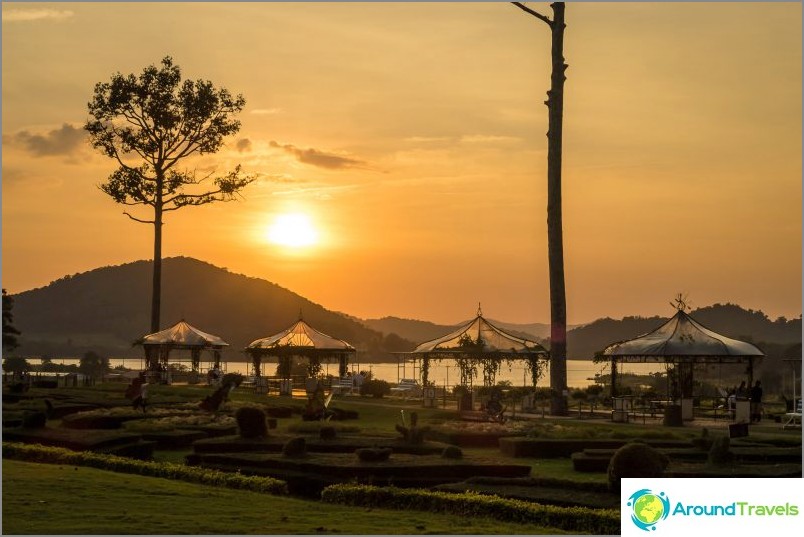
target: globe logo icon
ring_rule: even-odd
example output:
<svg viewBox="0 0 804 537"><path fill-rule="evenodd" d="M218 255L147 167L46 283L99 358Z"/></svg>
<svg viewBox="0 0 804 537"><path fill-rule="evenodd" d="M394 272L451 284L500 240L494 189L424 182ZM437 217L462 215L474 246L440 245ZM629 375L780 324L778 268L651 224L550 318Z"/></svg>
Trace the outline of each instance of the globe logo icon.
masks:
<svg viewBox="0 0 804 537"><path fill-rule="evenodd" d="M631 495L627 504L631 509L631 520L637 527L645 531L651 531L656 529L656 524L668 516L670 509L670 505L669 500L664 492L656 493L648 489L641 489Z"/></svg>

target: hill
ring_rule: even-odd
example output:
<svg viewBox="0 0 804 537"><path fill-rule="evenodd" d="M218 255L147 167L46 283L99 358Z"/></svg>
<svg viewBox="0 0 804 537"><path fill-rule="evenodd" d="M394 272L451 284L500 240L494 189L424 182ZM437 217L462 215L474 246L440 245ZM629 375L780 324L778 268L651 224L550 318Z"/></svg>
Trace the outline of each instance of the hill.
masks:
<svg viewBox="0 0 804 537"><path fill-rule="evenodd" d="M184 319L200 329L220 336L232 346L224 352L227 359L246 359L241 350L253 340L271 335L291 325L302 313L305 320L320 331L352 343L363 355L360 360L379 359L387 355L386 350L398 350L399 346L412 348L412 344L397 337L389 338L341 314L331 311L271 282L234 273L192 258L174 257L163 260L162 328ZM89 350L116 357L141 356L140 347L132 347L132 342L150 331L151 261L137 261L64 277L44 287L14 295L14 324L23 333L16 353L23 355L78 356Z"/></svg>
<svg viewBox="0 0 804 537"><path fill-rule="evenodd" d="M385 334L396 334L407 340L420 343L434 339L447 334L470 321L468 320L452 325L442 325L424 321L390 316L377 319L367 319L362 321L367 327ZM491 323L513 335L530 340L541 341L549 338L550 328L548 324L536 323L518 324L489 319Z"/></svg>
<svg viewBox="0 0 804 537"><path fill-rule="evenodd" d="M233 273L205 262L185 257L174 257L163 260L162 326L168 327L182 318L203 330L219 335L232 346L224 353L227 359L245 359L242 349L253 340L276 333L297 321L300 310L305 320L321 331L350 342L361 352L360 362L393 360L389 352L412 350L416 344L445 335L461 325L441 325L425 321L392 317L364 320L328 310L293 292L268 281ZM143 352L131 343L149 331L151 261L137 261L64 277L46 286L14 295L14 324L21 331L19 355L79 356L89 350L116 357L137 357ZM801 318L770 320L762 311L746 310L734 304L716 304L691 311L692 316L706 326L729 337L783 347L801 343ZM568 333L568 356L573 359L590 359L607 345L652 331L668 319L657 317L601 318L586 325L571 327ZM496 325L521 337L543 341L549 334L549 326L543 323L517 324L492 321Z"/></svg>

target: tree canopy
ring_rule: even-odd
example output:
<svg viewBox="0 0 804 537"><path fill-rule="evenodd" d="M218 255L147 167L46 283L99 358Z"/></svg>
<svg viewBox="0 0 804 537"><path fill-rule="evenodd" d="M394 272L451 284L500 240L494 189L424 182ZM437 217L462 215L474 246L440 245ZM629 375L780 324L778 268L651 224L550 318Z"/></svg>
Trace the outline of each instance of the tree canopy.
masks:
<svg viewBox="0 0 804 537"><path fill-rule="evenodd" d="M205 192L195 193L185 192L184 187L200 183L209 177L197 178L195 171L178 169L179 162L194 154L203 155L217 152L223 146L224 138L238 132L242 124L232 116L242 110L246 102L242 95L233 96L226 88L215 88L209 80L181 80L180 69L168 55L161 61L161 68L152 65L145 68L139 76L116 74L107 82L98 83L87 107L92 118L85 124L92 146L117 162L119 166L100 188L118 203L129 205L148 205L166 212L190 205L198 205L231 199L255 178L240 175L240 167L214 180L215 188Z"/></svg>
<svg viewBox="0 0 804 537"><path fill-rule="evenodd" d="M96 84L92 100L87 104L90 118L85 125L92 146L116 161L118 167L99 188L117 203L129 206L143 205L153 208L152 219L123 212L133 220L154 225L154 258L152 296L151 331L159 331L161 280L161 231L164 213L185 207L235 199L238 193L254 180L254 176L242 175L239 164L234 170L213 178L214 172L200 176L194 168L184 167L190 157L214 153L222 147L225 138L238 132L242 124L233 116L243 110L246 101L242 95L233 95L224 88L217 88L208 80L182 80L181 71L170 56L166 56L159 67L152 65L145 68L140 75L113 74L110 81ZM212 178L212 186L207 189L196 186Z"/></svg>
<svg viewBox="0 0 804 537"><path fill-rule="evenodd" d="M11 351L15 349L19 346L17 337L21 332L13 325L13 316L12 312L14 301L13 297L7 293L6 289L2 289L2 348L6 351Z"/></svg>

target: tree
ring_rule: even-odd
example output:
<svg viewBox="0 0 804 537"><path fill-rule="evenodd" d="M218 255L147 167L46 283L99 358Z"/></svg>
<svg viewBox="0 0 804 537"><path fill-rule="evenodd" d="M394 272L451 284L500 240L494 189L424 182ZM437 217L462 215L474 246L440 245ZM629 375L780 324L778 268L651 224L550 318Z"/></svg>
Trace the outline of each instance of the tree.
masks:
<svg viewBox="0 0 804 537"><path fill-rule="evenodd" d="M13 326L13 316L12 311L14 303L13 297L7 293L6 289L2 289L2 349L5 351L11 351L17 348L19 345L17 337L21 333L17 328Z"/></svg>
<svg viewBox="0 0 804 537"><path fill-rule="evenodd" d="M110 362L108 357L102 357L93 351L89 351L80 358L79 365L79 370L81 373L93 378L102 377L104 373L108 370Z"/></svg>
<svg viewBox="0 0 804 537"><path fill-rule="evenodd" d="M3 371L10 372L15 374L30 371L31 367L25 358L21 357L7 357L3 362Z"/></svg>
<svg viewBox="0 0 804 537"><path fill-rule="evenodd" d="M566 79L565 72L568 66L563 55L563 43L565 24L565 2L555 2L550 4L554 15L552 20L546 16L525 6L519 2L513 2L514 5L544 22L550 27L552 36L551 57L552 61L551 85L546 102L548 109L548 205L547 209L548 247L551 317L550 358L551 414L567 415L567 404L564 394L567 388L566 352L567 342L565 281L564 273L563 238L561 184L564 83Z"/></svg>
<svg viewBox="0 0 804 537"><path fill-rule="evenodd" d="M164 214L184 207L233 200L242 189L253 181L255 177L242 175L239 166L229 173L213 179L214 188L198 192L188 188L210 179L212 174L199 178L194 170L178 168L191 156L215 153L222 147L224 138L240 131L240 122L232 117L243 109L245 101L242 95L233 96L225 89L216 89L210 81L181 81L180 69L168 55L162 60L160 69L152 65L145 68L139 76L115 74L110 82L98 83L87 109L91 117L85 125L92 146L116 161L118 167L99 188L117 203L130 206L143 205L153 208L153 219L142 219L124 212L133 221L154 225L153 285L152 289L151 332L157 332L160 327L162 229Z"/></svg>

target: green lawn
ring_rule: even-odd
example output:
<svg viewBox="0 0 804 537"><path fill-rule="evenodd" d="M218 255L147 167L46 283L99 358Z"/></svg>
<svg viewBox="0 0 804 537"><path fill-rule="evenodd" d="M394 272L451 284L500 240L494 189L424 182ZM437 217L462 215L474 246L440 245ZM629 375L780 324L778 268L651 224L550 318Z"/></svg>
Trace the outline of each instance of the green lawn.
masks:
<svg viewBox="0 0 804 537"><path fill-rule="evenodd" d="M374 509L358 509L299 499L210 487L163 479L116 473L81 467L35 464L3 459L3 490L2 533L7 534L344 534L363 535L400 534L494 534L514 535L562 533L554 529L475 518L417 512Z"/></svg>

